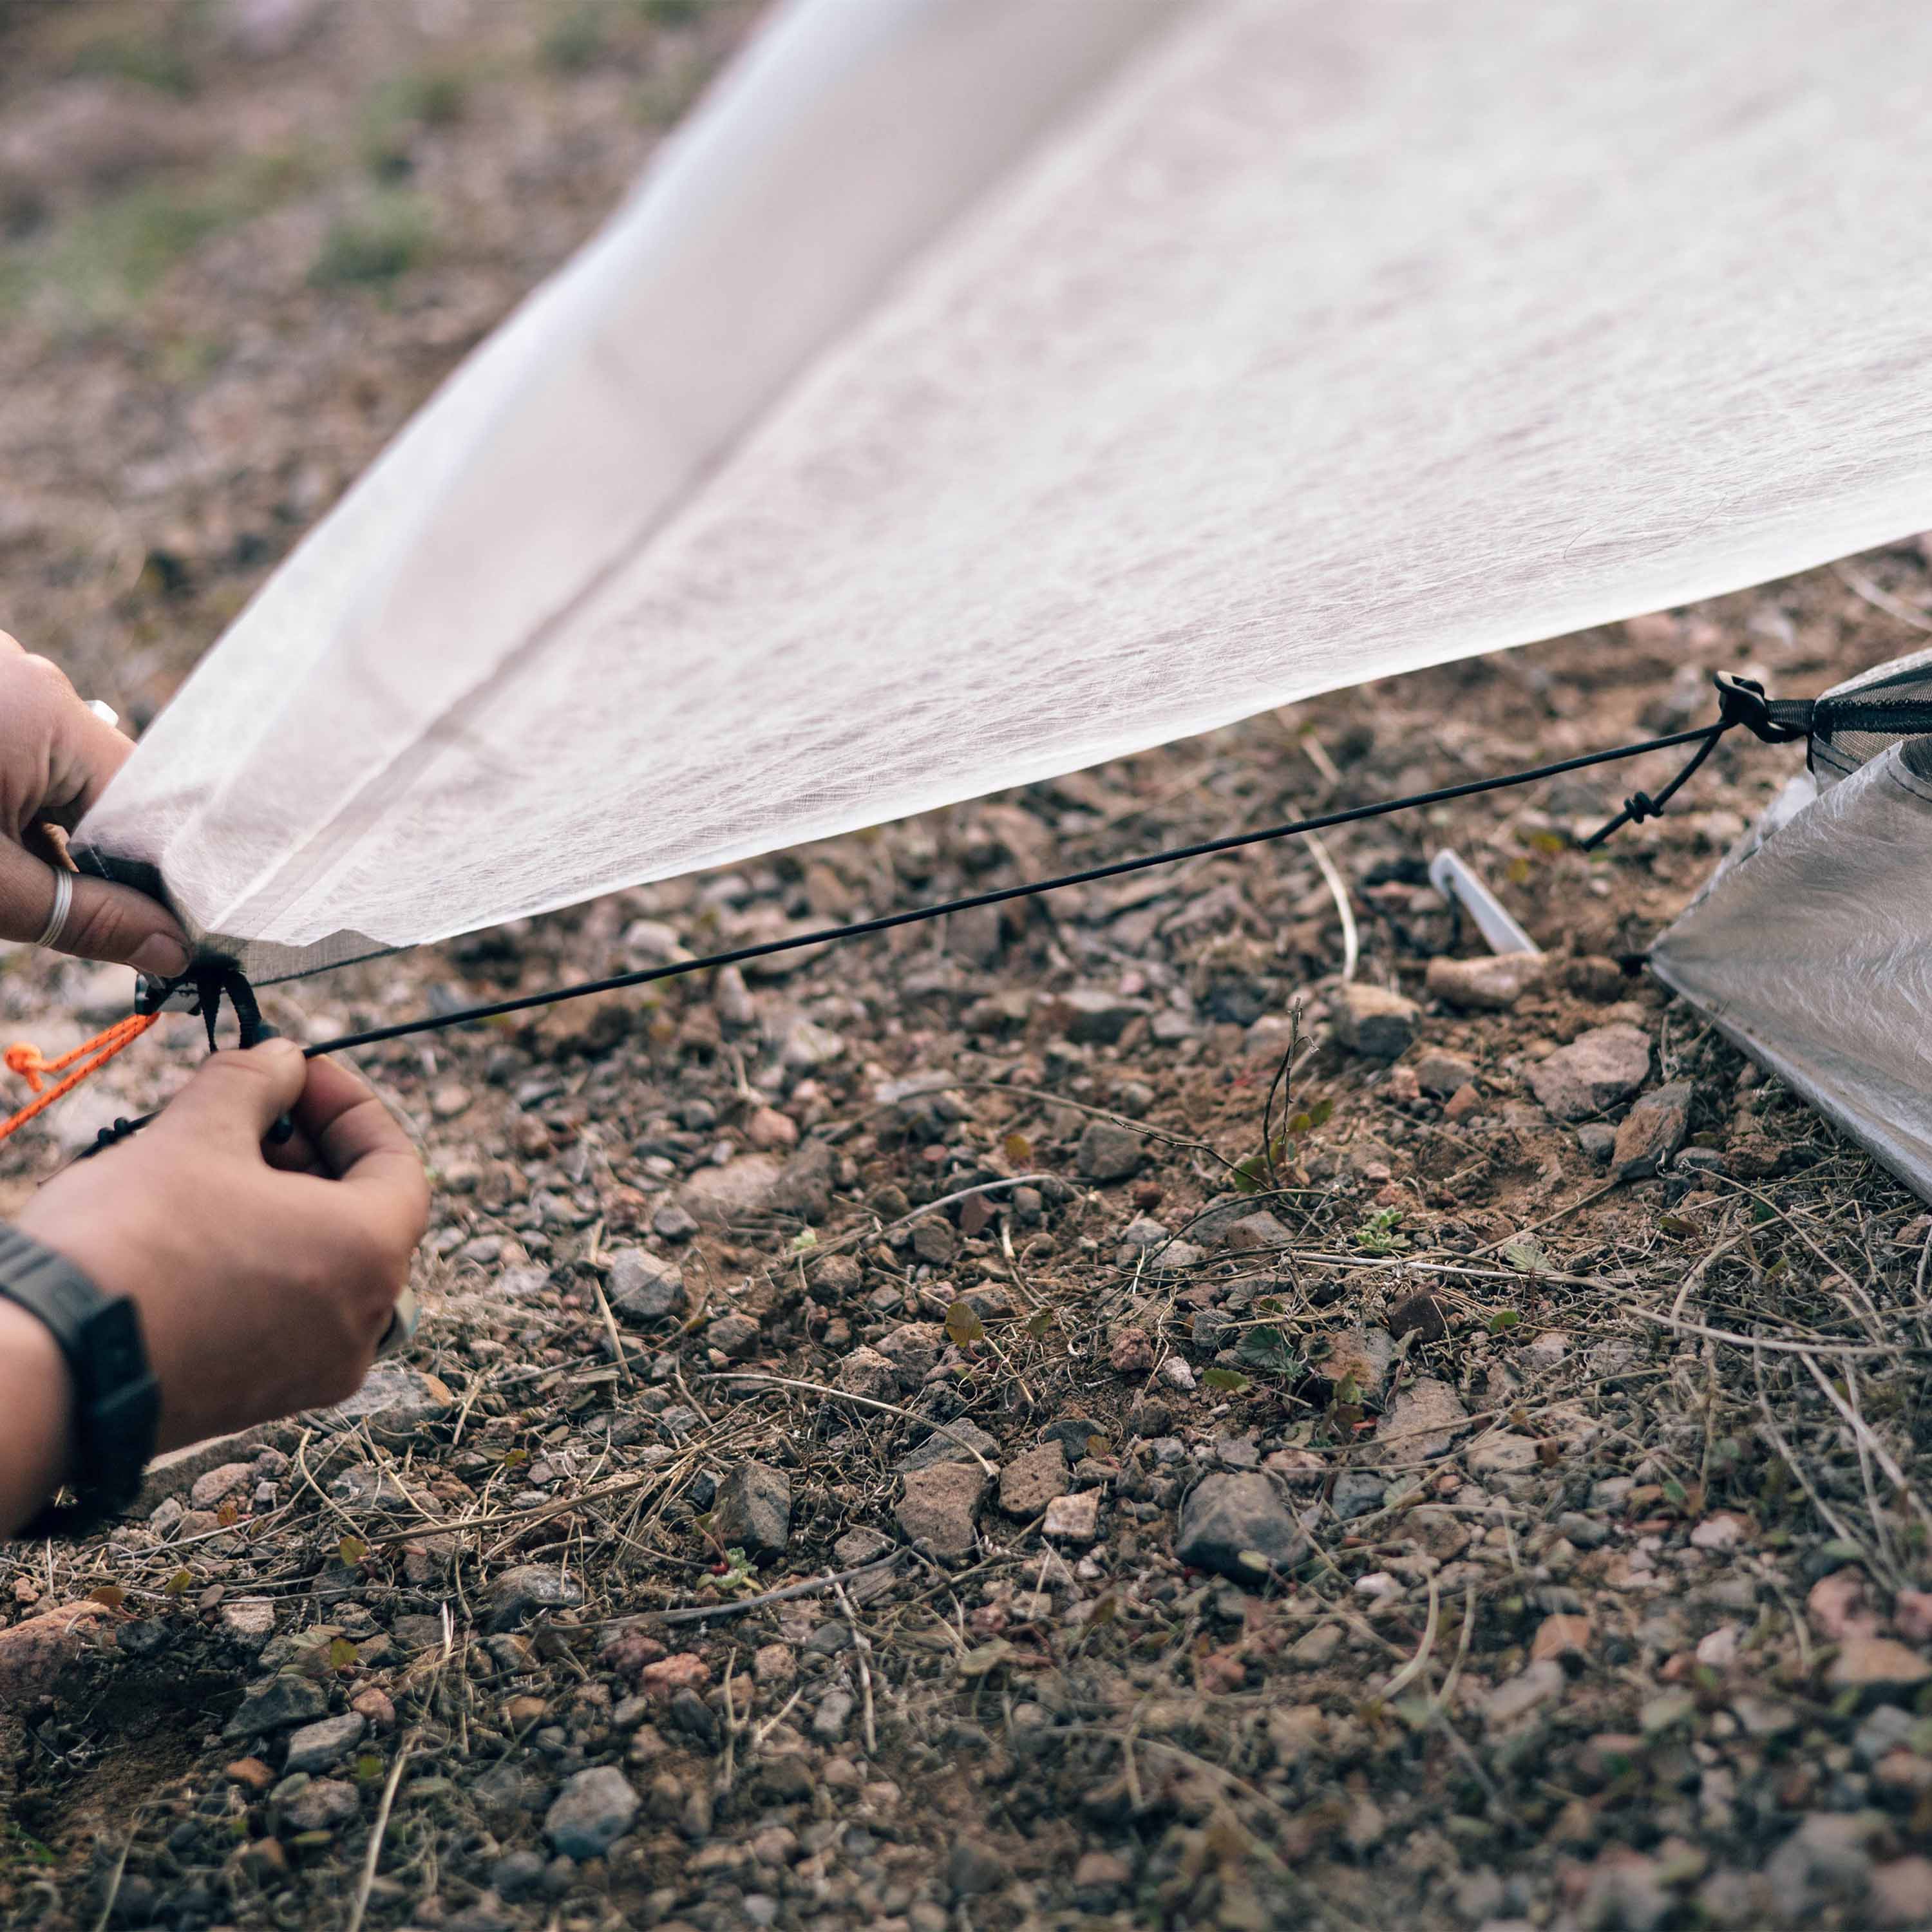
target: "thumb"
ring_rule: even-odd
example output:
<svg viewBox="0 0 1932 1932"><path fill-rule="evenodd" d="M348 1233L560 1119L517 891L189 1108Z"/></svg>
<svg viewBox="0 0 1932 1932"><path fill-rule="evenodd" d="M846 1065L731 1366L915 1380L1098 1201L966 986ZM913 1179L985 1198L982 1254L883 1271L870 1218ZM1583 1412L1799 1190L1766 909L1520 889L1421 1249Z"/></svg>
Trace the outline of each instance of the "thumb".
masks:
<svg viewBox="0 0 1932 1932"><path fill-rule="evenodd" d="M165 906L141 891L83 874L69 874L72 901L53 944L61 952L96 960L127 964L142 972L172 978L187 970L190 957L180 927ZM0 842L0 937L31 944L41 940L56 902L56 886L52 868L11 842Z"/></svg>
<svg viewBox="0 0 1932 1932"><path fill-rule="evenodd" d="M192 1135L202 1140L258 1147L276 1120L293 1107L306 1084L307 1063L298 1046L290 1040L274 1039L247 1050L224 1050L208 1058L164 1112L158 1126Z"/></svg>

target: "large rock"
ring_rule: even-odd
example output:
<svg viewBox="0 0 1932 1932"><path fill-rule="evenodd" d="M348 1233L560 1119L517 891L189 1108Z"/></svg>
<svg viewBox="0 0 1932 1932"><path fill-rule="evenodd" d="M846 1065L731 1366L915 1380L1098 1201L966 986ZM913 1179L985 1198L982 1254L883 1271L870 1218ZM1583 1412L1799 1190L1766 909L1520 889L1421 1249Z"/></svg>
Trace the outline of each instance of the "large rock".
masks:
<svg viewBox="0 0 1932 1932"><path fill-rule="evenodd" d="M67 1666L79 1658L87 1646L90 1636L108 1613L100 1604L86 1600L64 1605L0 1630L0 1709L16 1707L49 1693Z"/></svg>
<svg viewBox="0 0 1932 1932"><path fill-rule="evenodd" d="M824 1142L809 1142L785 1161L770 1192L769 1205L773 1211L817 1222L829 1213L837 1164L834 1150Z"/></svg>
<svg viewBox="0 0 1932 1932"><path fill-rule="evenodd" d="M938 1323L909 1322L898 1324L879 1339L878 1351L896 1365L902 1377L909 1382L920 1379L929 1372L937 1364L948 1342L945 1330Z"/></svg>
<svg viewBox="0 0 1932 1932"><path fill-rule="evenodd" d="M899 1393L901 1374L898 1364L871 1346L862 1346L848 1354L841 1362L837 1378L838 1387L843 1391L867 1400L891 1402Z"/></svg>
<svg viewBox="0 0 1932 1932"><path fill-rule="evenodd" d="M496 1576L488 1588L489 1626L493 1632L510 1631L532 1617L544 1612L577 1607L584 1600L582 1587L560 1568L546 1564L524 1564L514 1567Z"/></svg>
<svg viewBox="0 0 1932 1932"><path fill-rule="evenodd" d="M260 1426L159 1454L148 1463L134 1513L148 1514L171 1497L187 1497L196 1480L212 1469L256 1456L262 1448L277 1443L290 1433L290 1425L285 1423Z"/></svg>
<svg viewBox="0 0 1932 1932"><path fill-rule="evenodd" d="M739 1156L723 1166L701 1168L687 1182L680 1196L682 1206L699 1222L712 1226L726 1226L772 1211L772 1197L782 1170L782 1164L770 1154L752 1153Z"/></svg>
<svg viewBox="0 0 1932 1932"><path fill-rule="evenodd" d="M1932 1667L1918 1652L1894 1639L1856 1634L1847 1638L1826 1671L1826 1682L1833 1690L1892 1688L1908 1688L1920 1685L1932 1677Z"/></svg>
<svg viewBox="0 0 1932 1932"><path fill-rule="evenodd" d="M906 1536L932 1556L946 1560L970 1556L975 1546L975 1516L986 1486L986 1476L976 1464L946 1462L904 1476L903 1494L896 1510L897 1521Z"/></svg>
<svg viewBox="0 0 1932 1932"><path fill-rule="evenodd" d="M1640 1096L1617 1130L1612 1148L1612 1169L1618 1179L1627 1180L1654 1176L1684 1143L1695 1090L1692 1082L1676 1081Z"/></svg>
<svg viewBox="0 0 1932 1932"><path fill-rule="evenodd" d="M1474 1061L1466 1055L1440 1048L1425 1052L1414 1063L1414 1070L1420 1090L1438 1099L1448 1099L1463 1087L1474 1083L1478 1072Z"/></svg>
<svg viewBox="0 0 1932 1932"><path fill-rule="evenodd" d="M215 1509L231 1496L236 1496L253 1484L254 1472L253 1462L230 1462L219 1465L196 1478L188 1492L190 1507L200 1510Z"/></svg>
<svg viewBox="0 0 1932 1932"><path fill-rule="evenodd" d="M1398 1058L1413 1042L1421 1014L1415 1003L1396 992L1366 982L1350 982L1342 986L1330 1001L1330 1024L1335 1040L1342 1046L1364 1057L1388 1061Z"/></svg>
<svg viewBox="0 0 1932 1932"><path fill-rule="evenodd" d="M1463 960L1433 959L1428 968L1426 982L1427 993L1456 1008L1469 1010L1507 1010L1544 982L1548 966L1544 955L1516 952Z"/></svg>
<svg viewBox="0 0 1932 1932"><path fill-rule="evenodd" d="M250 1688L223 1734L230 1739L247 1738L320 1720L327 1714L328 1698L321 1686L307 1677L284 1671Z"/></svg>
<svg viewBox="0 0 1932 1932"><path fill-rule="evenodd" d="M1078 1172L1085 1178L1105 1184L1130 1178L1141 1164L1144 1145L1141 1136L1112 1120L1089 1119L1076 1148L1076 1162Z"/></svg>
<svg viewBox="0 0 1932 1932"><path fill-rule="evenodd" d="M1184 1502L1176 1545L1176 1556L1182 1563L1252 1582L1299 1563L1307 1552L1310 1543L1270 1478L1256 1472L1211 1473L1202 1479Z"/></svg>
<svg viewBox="0 0 1932 1932"><path fill-rule="evenodd" d="M1284 1250L1292 1245L1294 1237L1277 1217L1267 1210L1258 1210L1228 1223L1223 1238L1225 1247L1234 1252L1269 1252ZM1186 1243L1176 1243L1175 1246L1186 1246Z"/></svg>
<svg viewBox="0 0 1932 1932"><path fill-rule="evenodd" d="M783 1472L755 1462L746 1462L731 1469L720 1485L712 1510L711 1529L718 1542L726 1548L740 1547L753 1557L775 1556L784 1551L789 1538L792 1502L790 1480Z"/></svg>
<svg viewBox="0 0 1932 1932"><path fill-rule="evenodd" d="M1400 1388L1376 1427L1376 1441L1405 1461L1426 1460L1444 1454L1468 1426L1467 1411L1452 1388L1439 1379L1422 1376Z"/></svg>
<svg viewBox="0 0 1932 1932"><path fill-rule="evenodd" d="M376 1442L401 1447L427 1427L447 1415L456 1406L454 1396L440 1378L400 1364L377 1363L357 1393L324 1414L324 1420L344 1429L363 1425Z"/></svg>
<svg viewBox="0 0 1932 1932"><path fill-rule="evenodd" d="M330 1768L341 1760L360 1740L366 1727L366 1718L353 1712L303 1726L290 1734L284 1766L286 1773L316 1773Z"/></svg>
<svg viewBox="0 0 1932 1932"><path fill-rule="evenodd" d="M1098 1539L1101 1492L1096 1489L1059 1496L1047 1508L1042 1527L1042 1534L1050 1539L1089 1545Z"/></svg>
<svg viewBox="0 0 1932 1932"><path fill-rule="evenodd" d="M639 1798L622 1772L614 1766L603 1766L581 1770L567 1780L546 1815L544 1829L555 1850L564 1856L579 1860L601 1856L630 1826L638 1810Z"/></svg>
<svg viewBox="0 0 1932 1932"><path fill-rule="evenodd" d="M1049 1441L1020 1456L1003 1468L999 1486L999 1507L1009 1515L1030 1519L1042 1513L1051 1503L1069 1490L1066 1454L1058 1441Z"/></svg>
<svg viewBox="0 0 1932 1932"><path fill-rule="evenodd" d="M620 1250L610 1256L606 1288L607 1297L615 1314L629 1322L651 1324L669 1319L681 1313L686 1304L686 1291L681 1270L675 1264L641 1247L632 1246Z"/></svg>
<svg viewBox="0 0 1932 1932"><path fill-rule="evenodd" d="M1632 1024L1620 1023L1586 1031L1568 1046L1558 1049L1529 1070L1528 1082L1538 1101L1556 1118L1566 1120L1580 1120L1616 1106L1636 1092L1649 1072L1652 1044L1646 1034Z"/></svg>
<svg viewBox="0 0 1932 1932"><path fill-rule="evenodd" d="M358 1816L362 1802L356 1787L344 1780L314 1780L290 1796L281 1808L284 1828L297 1833L334 1831Z"/></svg>

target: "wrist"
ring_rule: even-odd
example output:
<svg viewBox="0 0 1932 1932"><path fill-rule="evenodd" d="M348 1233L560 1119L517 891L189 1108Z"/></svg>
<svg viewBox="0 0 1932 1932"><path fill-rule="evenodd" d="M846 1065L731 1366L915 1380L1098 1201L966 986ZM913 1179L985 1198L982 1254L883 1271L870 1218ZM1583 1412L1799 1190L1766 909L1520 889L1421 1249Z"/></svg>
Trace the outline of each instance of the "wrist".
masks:
<svg viewBox="0 0 1932 1932"><path fill-rule="evenodd" d="M0 1424L0 1432L31 1439L17 1487L45 1492L64 1479L79 1494L75 1506L39 1511L25 1526L28 1536L79 1535L128 1505L138 1492L145 1464L155 1448L160 1396L147 1358L138 1309L129 1298L106 1292L71 1259L14 1228L0 1226L0 1302L40 1328L46 1344L29 1347L23 1330L13 1373L16 1384L38 1372L40 1396L24 1416ZM45 1346L51 1344L56 1364L49 1365ZM18 1529L17 1510L8 1527Z"/></svg>
<svg viewBox="0 0 1932 1932"><path fill-rule="evenodd" d="M67 1478L71 1458L74 1406L73 1378L64 1356L50 1329L38 1317L11 1302L0 1300L0 1537L13 1534L52 1496Z"/></svg>

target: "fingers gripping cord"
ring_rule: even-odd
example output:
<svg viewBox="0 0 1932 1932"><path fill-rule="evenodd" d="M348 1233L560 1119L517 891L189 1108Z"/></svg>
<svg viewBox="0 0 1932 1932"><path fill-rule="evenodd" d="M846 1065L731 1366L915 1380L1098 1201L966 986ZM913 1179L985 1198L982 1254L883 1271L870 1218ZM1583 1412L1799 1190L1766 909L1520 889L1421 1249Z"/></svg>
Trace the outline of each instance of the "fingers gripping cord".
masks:
<svg viewBox="0 0 1932 1932"><path fill-rule="evenodd" d="M5 1066L25 1079L38 1098L0 1123L0 1140L4 1140L58 1101L154 1027L163 1016L172 986L164 986L152 1000L143 994L141 1010L122 1019L79 1046L50 1061L31 1042L15 1042L2 1055ZM190 1010L199 1010L206 1021L211 1050L214 1048L217 1017L224 995L236 1010L240 1046L244 1049L278 1035L278 1030L263 1022L253 988L231 963L218 959L205 963L182 985L188 989ZM96 1153L130 1136L150 1116L134 1120L118 1118L110 1127L104 1128L82 1156ZM285 1116L276 1122L267 1138L273 1143L284 1142L293 1133L292 1122ZM46 1076L66 1074L51 1088L45 1087Z"/></svg>

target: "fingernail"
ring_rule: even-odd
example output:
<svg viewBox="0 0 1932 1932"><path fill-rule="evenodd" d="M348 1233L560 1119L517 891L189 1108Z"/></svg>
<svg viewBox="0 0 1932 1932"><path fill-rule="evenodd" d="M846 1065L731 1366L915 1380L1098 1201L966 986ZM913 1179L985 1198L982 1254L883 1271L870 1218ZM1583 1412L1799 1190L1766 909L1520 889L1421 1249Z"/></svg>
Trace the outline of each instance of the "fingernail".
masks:
<svg viewBox="0 0 1932 1932"><path fill-rule="evenodd" d="M139 971L159 977L174 978L185 972L190 962L188 951L179 942L161 934L155 934L143 943L134 956L131 964Z"/></svg>

